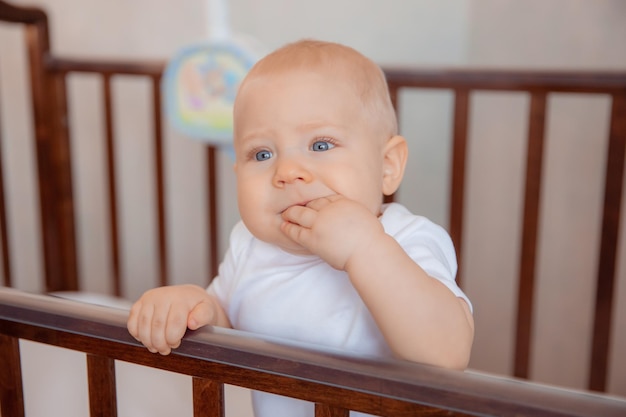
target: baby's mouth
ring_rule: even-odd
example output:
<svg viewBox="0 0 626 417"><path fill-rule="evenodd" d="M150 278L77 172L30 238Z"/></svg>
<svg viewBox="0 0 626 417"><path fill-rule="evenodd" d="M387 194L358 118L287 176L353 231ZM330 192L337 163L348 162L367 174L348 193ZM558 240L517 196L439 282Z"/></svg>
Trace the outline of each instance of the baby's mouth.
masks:
<svg viewBox="0 0 626 417"><path fill-rule="evenodd" d="M310 200L302 202L293 204L292 204L288 206L282 210L281 209L280 214L284 213L287 210L292 207L296 206L300 206L305 207L310 201Z"/></svg>

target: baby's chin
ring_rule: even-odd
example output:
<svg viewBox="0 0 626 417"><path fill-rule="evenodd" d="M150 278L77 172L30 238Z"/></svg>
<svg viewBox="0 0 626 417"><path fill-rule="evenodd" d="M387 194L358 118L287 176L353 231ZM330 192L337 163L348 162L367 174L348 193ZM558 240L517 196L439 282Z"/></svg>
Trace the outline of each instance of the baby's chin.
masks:
<svg viewBox="0 0 626 417"><path fill-rule="evenodd" d="M306 248L293 241L286 236L281 233L281 235L276 235L264 239L263 237L257 236L259 239L267 243L275 246L285 252L293 255L307 257L311 257L316 256Z"/></svg>
<svg viewBox="0 0 626 417"><path fill-rule="evenodd" d="M281 235L283 236L274 236L273 239L263 240L268 243L277 247L283 251L293 255L302 256L314 256L309 250L286 237L287 236Z"/></svg>
<svg viewBox="0 0 626 417"><path fill-rule="evenodd" d="M315 256L314 254L304 247L287 237L280 229L280 225L283 221L281 217L277 215L276 220L276 228L270 227L255 228L255 224L248 224L244 221L249 231L258 239L264 242L277 247L287 253L300 256Z"/></svg>

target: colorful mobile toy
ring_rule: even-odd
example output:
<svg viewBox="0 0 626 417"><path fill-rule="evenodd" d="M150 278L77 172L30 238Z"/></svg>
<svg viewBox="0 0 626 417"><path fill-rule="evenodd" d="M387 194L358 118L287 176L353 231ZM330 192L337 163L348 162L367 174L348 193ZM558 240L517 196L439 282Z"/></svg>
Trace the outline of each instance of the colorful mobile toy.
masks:
<svg viewBox="0 0 626 417"><path fill-rule="evenodd" d="M175 55L168 64L165 71L163 81L166 114L174 129L187 136L211 144L230 149L232 145L233 118L232 113L235 96L238 88L245 75L260 56L250 40L234 39L231 35L228 25L228 16L226 0L209 0L208 7L210 33L208 42L184 48Z"/></svg>

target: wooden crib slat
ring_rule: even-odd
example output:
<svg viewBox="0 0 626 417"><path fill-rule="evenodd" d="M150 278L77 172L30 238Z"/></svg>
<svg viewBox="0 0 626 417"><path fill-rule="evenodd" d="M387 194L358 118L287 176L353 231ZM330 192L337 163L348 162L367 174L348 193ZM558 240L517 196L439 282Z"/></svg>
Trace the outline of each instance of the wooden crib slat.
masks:
<svg viewBox="0 0 626 417"><path fill-rule="evenodd" d="M48 73L50 90L49 99L51 104L48 113L52 133L51 156L52 169L54 173L55 187L56 193L54 203L56 211L56 237L59 254L58 262L62 272L62 281L61 286L50 290L62 290L71 291L79 289L79 276L77 262L77 253L74 217L74 202L72 180L72 160L68 119L67 89L65 75Z"/></svg>
<svg viewBox="0 0 626 417"><path fill-rule="evenodd" d="M333 407L327 404L315 403L315 417L349 417L349 410L343 408Z"/></svg>
<svg viewBox="0 0 626 417"><path fill-rule="evenodd" d="M9 235L7 226L6 205L4 182L4 172L2 144L3 144L2 115L2 107L0 102L0 242L2 254L2 258L3 286L12 287L12 279L9 242Z"/></svg>
<svg viewBox="0 0 626 417"><path fill-rule="evenodd" d="M468 89L455 89L454 114L454 122L451 177L450 196L450 222L449 229L450 235L455 247L458 265L457 282L461 287L462 284L462 264L463 222L466 169L465 168L467 157L467 140L469 109L469 101L470 93Z"/></svg>
<svg viewBox="0 0 626 417"><path fill-rule="evenodd" d="M4 416L19 417L25 417L22 381L19 342L17 338L0 334L0 415Z"/></svg>
<svg viewBox="0 0 626 417"><path fill-rule="evenodd" d="M626 145L626 93L613 95L606 171L601 240L596 288L596 293L594 317L594 327L592 343L591 364L588 385L590 390L604 391L606 387L607 372L612 321L613 295L615 280L616 265L620 220Z"/></svg>
<svg viewBox="0 0 626 417"><path fill-rule="evenodd" d="M527 378L530 360L531 329L534 294L535 271L538 228L544 141L546 102L546 93L542 91L531 93L528 138L523 221L519 283L518 284L518 297L516 339L514 375L520 377Z"/></svg>
<svg viewBox="0 0 626 417"><path fill-rule="evenodd" d="M224 398L224 384L202 378L193 377L192 381L193 393L193 403L194 417L224 417L225 413Z"/></svg>
<svg viewBox="0 0 626 417"><path fill-rule="evenodd" d="M111 86L111 74L103 74L103 92L105 124L106 157L108 180L109 214L111 268L113 292L115 296L121 296L121 287L119 229L118 214L117 187L115 155L115 147L113 109Z"/></svg>
<svg viewBox="0 0 626 417"><path fill-rule="evenodd" d="M117 417L117 412L116 384L115 373L115 364L113 359L103 356L92 354L86 354L88 377L90 417Z"/></svg>
<svg viewBox="0 0 626 417"><path fill-rule="evenodd" d="M218 245L219 235L217 205L218 194L217 183L217 172L216 149L211 145L206 148L207 205L208 211L208 231L207 235L209 240L208 254L210 263L210 273L209 280L212 280L218 274L219 258Z"/></svg>
<svg viewBox="0 0 626 417"><path fill-rule="evenodd" d="M166 218L165 193L164 170L163 142L162 119L161 121L162 108L161 87L160 89L161 76L152 76L153 108L154 148L155 170L156 194L156 212L158 241L159 285L164 286L169 284L168 271L167 237Z"/></svg>

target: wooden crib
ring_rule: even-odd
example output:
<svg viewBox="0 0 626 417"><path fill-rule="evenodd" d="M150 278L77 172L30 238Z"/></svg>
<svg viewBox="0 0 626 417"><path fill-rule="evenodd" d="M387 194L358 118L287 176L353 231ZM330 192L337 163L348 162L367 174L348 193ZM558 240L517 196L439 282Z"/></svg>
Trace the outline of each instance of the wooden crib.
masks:
<svg viewBox="0 0 626 417"><path fill-rule="evenodd" d="M312 351L304 347L259 340L234 331L204 330L187 336L181 348L168 358L151 355L126 333L124 312L4 289L0 290L0 396L2 416L24 416L18 339L32 340L87 353L91 415L116 415L114 360L121 360L193 376L195 415L223 415L223 384L232 384L314 401L317 416L346 416L349 409L382 415L544 415L617 416L626 414L626 402L620 398L560 389L516 379L474 372L453 372L412 364L343 357L334 353ZM594 277L595 301L588 389L605 392L614 319L626 134L626 72L556 72L484 70L428 70L416 68L385 68L395 106L404 119L402 93L415 88L452 91L453 103L449 217L448 228L455 243L460 266L459 279L463 285L472 278L465 274L467 178L472 97L476 91L514 91L530 96L521 229L514 352L514 377L528 378L532 343L537 264L545 151L545 137L549 95L569 93L603 95L610 98L610 115L600 218L597 272ZM161 80L165 62L66 59L51 51L47 14L40 9L16 7L0 0L0 22L24 26L30 72L42 253L46 292L80 290L83 277L79 275L76 230L72 145L68 115L67 79L71 74L84 73L101 76L105 146L112 295L124 296L121 268L121 224L119 219L112 79L122 75L147 79L151 87L154 179L158 286L173 282L169 272L167 214L164 157ZM219 224L216 148L205 146L209 277L214 275L219 262L218 231ZM0 156L0 231L4 287L13 287L12 250L6 210L5 171ZM0 143L24 138L2 138L2 108L8 104L0 102ZM400 193L410 193L412 179L408 177Z"/></svg>
<svg viewBox="0 0 626 417"><path fill-rule="evenodd" d="M203 329L187 335L182 346L166 358L150 353L129 335L125 328L126 312L44 296L28 294L9 289L0 289L0 321L2 328L0 339L0 380L2 416L24 416L18 339L25 339L85 352L87 361L90 416L116 416L116 383L114 361L119 360L193 376L193 416L224 416L223 384L231 384L315 402L316 417L347 417L350 409L383 416L461 416L465 415L496 416L553 416L620 417L626 410L626 399L558 388L473 372L459 372L411 363L350 357L331 351L319 351L281 341L266 341L231 330Z"/></svg>

